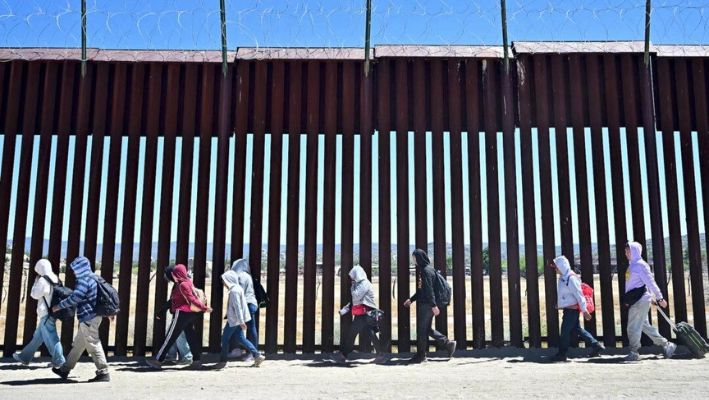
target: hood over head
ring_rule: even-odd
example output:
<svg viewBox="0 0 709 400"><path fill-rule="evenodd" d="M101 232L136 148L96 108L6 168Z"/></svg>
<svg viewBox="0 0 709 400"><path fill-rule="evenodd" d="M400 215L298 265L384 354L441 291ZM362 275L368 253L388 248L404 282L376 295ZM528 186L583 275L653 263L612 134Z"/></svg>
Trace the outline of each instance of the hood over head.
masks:
<svg viewBox="0 0 709 400"><path fill-rule="evenodd" d="M182 264L176 264L172 272L173 278L175 282L179 283L190 280L189 279L189 275L188 275L186 266Z"/></svg>
<svg viewBox="0 0 709 400"><path fill-rule="evenodd" d="M236 285L238 285L238 275L235 271L231 270L229 270L221 275L222 280L226 286L230 289Z"/></svg>
<svg viewBox="0 0 709 400"><path fill-rule="evenodd" d="M562 255L557 257L553 260L555 262L554 263L561 273L562 277L563 276L567 275L570 271L571 269L570 264L568 260L565 256Z"/></svg>
<svg viewBox="0 0 709 400"><path fill-rule="evenodd" d="M428 256L424 250L420 249L416 249L415 251L414 249L413 255L416 261L417 268L422 269L431 264L430 260Z"/></svg>
<svg viewBox="0 0 709 400"><path fill-rule="evenodd" d="M349 275L352 280L356 282L360 282L367 279L367 275L363 268L359 265L356 265L350 270Z"/></svg>
<svg viewBox="0 0 709 400"><path fill-rule="evenodd" d="M642 259L642 251L643 249L641 244L637 242L631 241L629 241L627 245L627 246L630 250L631 254L631 262L636 262Z"/></svg>
<svg viewBox="0 0 709 400"><path fill-rule="evenodd" d="M82 256L78 256L80 257L75 258L70 265L70 266L74 273L77 278L82 278L88 276L93 273L91 267L89 260Z"/></svg>
<svg viewBox="0 0 709 400"><path fill-rule="evenodd" d="M250 267L248 261L245 259L238 259L232 263L231 270L238 273L239 272L245 272L250 274Z"/></svg>

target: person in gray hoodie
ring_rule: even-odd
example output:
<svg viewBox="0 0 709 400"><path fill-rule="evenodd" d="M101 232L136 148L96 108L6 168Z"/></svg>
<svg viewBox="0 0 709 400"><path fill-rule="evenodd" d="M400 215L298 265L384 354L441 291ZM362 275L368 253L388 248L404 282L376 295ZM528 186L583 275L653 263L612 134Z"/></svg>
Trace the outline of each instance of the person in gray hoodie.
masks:
<svg viewBox="0 0 709 400"><path fill-rule="evenodd" d="M579 316L582 311L585 320L591 320L591 314L588 312L587 303L581 288L581 280L571 269L568 259L563 255L554 259L551 267L555 268L556 272L559 276L557 283L557 309L563 309L563 315L560 336L560 342L557 354L551 358L551 361L566 361L572 333L578 334L586 343L586 345L592 348L590 357L597 357L605 347L595 338L588 332L580 326L579 320Z"/></svg>
<svg viewBox="0 0 709 400"><path fill-rule="evenodd" d="M630 306L628 312L627 334L629 341L630 351L625 361L638 361L641 344L641 336L643 332L652 340L655 345L662 346L665 358L671 358L676 349L676 345L660 335L658 329L650 324L648 317L651 304L655 302L665 309L668 305L652 274L650 267L642 258L642 244L630 241L625 248L625 254L629 262L629 266L626 272L625 293L636 291L641 292L641 297Z"/></svg>
<svg viewBox="0 0 709 400"><path fill-rule="evenodd" d="M347 337L341 348L340 352L334 355L335 360L341 363L346 362L347 357L352 351L356 337L366 331L378 355L374 363L381 363L387 360L383 352L381 343L377 335L376 327L369 324L367 316L367 312L378 309L375 299L373 286L369 280L365 271L361 266L357 265L350 270L349 275L351 282L351 295L352 301L340 310L343 316L350 311L354 317Z"/></svg>
<svg viewBox="0 0 709 400"><path fill-rule="evenodd" d="M238 283L241 287L243 289L247 304L248 311L251 317L247 324L247 338L257 349L259 344L258 329L256 316L257 316L259 309L258 302L255 295L254 286L249 264L246 259L239 259L234 261L231 268L238 276ZM247 356L246 361L251 359Z"/></svg>
<svg viewBox="0 0 709 400"><path fill-rule="evenodd" d="M36 310L39 321L31 341L20 352L13 354L13 358L24 365L28 365L43 342L52 357L52 365L55 369L61 367L65 362L62 345L59 339L56 327L56 318L50 314L50 306L52 301L53 291L53 285L60 283L59 279L52 269L50 261L46 259L40 259L35 265L34 269L37 274L30 294L33 299L37 300L37 306Z"/></svg>
<svg viewBox="0 0 709 400"><path fill-rule="evenodd" d="M246 338L245 333L248 324L252 319L248 309L248 305L244 291L239 283L239 279L238 274L232 270L221 275L224 286L228 291L227 312L227 323L224 329L221 342L221 349L220 362L222 367L225 366L229 351L229 345L233 336L237 336L238 343L250 351L254 361L254 366L258 367L266 358L259 352L253 343Z"/></svg>

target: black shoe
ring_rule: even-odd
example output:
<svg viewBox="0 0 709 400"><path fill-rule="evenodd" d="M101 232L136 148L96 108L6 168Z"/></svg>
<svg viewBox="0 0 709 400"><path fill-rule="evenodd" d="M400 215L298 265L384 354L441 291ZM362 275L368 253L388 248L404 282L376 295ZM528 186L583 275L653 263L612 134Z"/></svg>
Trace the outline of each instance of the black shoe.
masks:
<svg viewBox="0 0 709 400"><path fill-rule="evenodd" d="M59 368L52 368L52 372L59 376L61 379L65 380L68 378L69 372L67 371L65 371Z"/></svg>
<svg viewBox="0 0 709 400"><path fill-rule="evenodd" d="M447 351L448 355L449 358L453 358L453 355L456 349L457 342L455 341L448 341L450 342L446 343L445 347Z"/></svg>
<svg viewBox="0 0 709 400"><path fill-rule="evenodd" d="M410 364L418 364L425 363L427 360L425 355L421 355L417 354L415 356L407 360L407 363Z"/></svg>
<svg viewBox="0 0 709 400"><path fill-rule="evenodd" d="M601 351L605 351L605 347L602 343L598 342L594 344L592 349L589 355L590 358L598 357L600 355Z"/></svg>
<svg viewBox="0 0 709 400"><path fill-rule="evenodd" d="M549 358L549 361L552 362L566 362L567 360L567 359L566 355L558 354L555 355Z"/></svg>
<svg viewBox="0 0 709 400"><path fill-rule="evenodd" d="M98 382L110 382L110 377L109 373L105 373L103 374L97 374L95 377L88 380L89 383Z"/></svg>

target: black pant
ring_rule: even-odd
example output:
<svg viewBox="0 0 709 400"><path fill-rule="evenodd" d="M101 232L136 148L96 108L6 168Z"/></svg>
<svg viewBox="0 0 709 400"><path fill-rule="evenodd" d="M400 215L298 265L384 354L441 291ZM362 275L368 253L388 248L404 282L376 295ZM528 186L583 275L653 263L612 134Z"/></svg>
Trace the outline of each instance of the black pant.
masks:
<svg viewBox="0 0 709 400"><path fill-rule="evenodd" d="M354 345L355 338L366 330L369 338L374 346L377 353L381 353L382 351L381 343L373 327L368 325L366 315L355 316L350 328L349 333L344 343L342 344L341 349L342 354L346 356L351 353Z"/></svg>
<svg viewBox="0 0 709 400"><path fill-rule="evenodd" d="M179 311L176 311L166 337L165 341L159 350L156 356L156 359L163 362L167 355L167 351L175 342L181 333L184 331L191 350L193 354L193 360L201 360L201 349L202 347L194 327L194 322L200 313Z"/></svg>
<svg viewBox="0 0 709 400"><path fill-rule="evenodd" d="M434 316L432 309L433 306L428 304L417 304L417 355L421 356L425 356L428 348L428 337L430 336L434 338L437 346L442 346L448 343L449 340L446 336L432 328L432 324Z"/></svg>

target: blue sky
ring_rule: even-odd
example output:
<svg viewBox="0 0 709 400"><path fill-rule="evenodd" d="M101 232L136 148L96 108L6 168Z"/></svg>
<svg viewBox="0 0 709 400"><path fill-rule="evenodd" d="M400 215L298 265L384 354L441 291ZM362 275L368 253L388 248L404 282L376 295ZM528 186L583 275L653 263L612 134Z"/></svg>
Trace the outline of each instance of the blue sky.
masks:
<svg viewBox="0 0 709 400"><path fill-rule="evenodd" d="M219 49L219 17L217 0L187 1L90 1L88 21L89 47L144 49ZM240 46L317 46L324 47L363 46L363 1L280 1L227 1L227 27L230 50ZM497 1L373 1L372 44L497 44L501 42L499 6ZM644 1L508 1L510 40L641 40L643 33ZM79 1L18 1L0 0L0 46L18 47L41 46L75 47L79 45ZM706 43L709 36L709 1L655 1L653 43ZM336 242L340 240L341 137L337 139L337 211ZM378 242L377 177L374 173L373 241ZM587 131L586 146L590 197L593 205L590 135ZM360 188L355 184L355 243L359 236L358 209ZM37 161L36 151L33 166L29 210L33 209ZM445 158L446 204L450 202L450 162ZM503 182L504 172L501 135L497 135L499 146L500 188L504 188ZM248 139L247 187L250 187L252 139ZM522 242L523 204L521 190L518 190L520 233ZM504 190L500 194L502 232L505 239ZM465 195L465 238L469 240L468 199ZM429 240L432 240L432 195L429 190ZM578 241L576 204L572 203L574 238ZM704 231L701 191L698 191L700 230ZM571 192L575 193L575 172L571 155L570 168ZM684 199L681 195L681 230L686 232ZM270 137L266 138L266 178L269 173ZM142 180L145 143L141 142L139 174ZM467 155L464 153L464 194L468 187ZM558 198L554 204L557 239L559 243ZM427 160L428 182L432 182L430 144ZM446 238L450 241L450 209L446 213ZM678 163L679 190L683 195L682 164ZM246 191L246 218L250 218L250 190ZM122 210L119 206L117 239L121 237ZM322 220L319 214L317 242L322 242ZM665 205L664 171L661 167L662 200ZM108 141L105 147L103 186L108 158ZM69 166L73 164L74 142L72 138L69 155ZM283 205L288 172L283 168ZM53 176L56 145L54 141L50 171ZM123 144L122 167L126 162L127 138ZM553 183L557 190L557 166L553 163ZM213 213L210 213L209 241L213 235ZM666 209L663 211L664 233L668 234ZM319 162L323 163L324 142L321 138ZM138 200L135 221L140 221L141 204ZM230 168L233 164L234 146L233 140L230 147ZM195 183L199 149L195 144ZM552 155L565 149L557 149L552 134ZM463 134L464 149L473 135ZM48 201L47 228L51 215L51 197ZM355 145L355 160L359 160L359 138ZM283 153L286 167L288 143L286 138ZM640 157L644 159L644 143L641 134ZM695 151L694 158L698 184L699 167ZM647 188L646 171L642 169L643 187ZM99 224L99 243L103 238L103 223ZM449 140L446 134L444 153L449 153ZM123 200L123 174L121 182L119 205ZM521 172L518 164L516 174L521 189ZM482 177L484 200L486 177L483 168ZM230 169L229 199L231 194L233 173ZM305 193L301 191L301 208L305 207ZM20 140L16 148L16 162L19 162ZM65 222L68 218L69 200L65 204ZM377 154L377 139L375 135L372 151ZM179 140L176 165L181 163ZM232 214L231 201L227 208L229 222ZM392 162L392 183L396 173L396 165ZM487 220L487 209L483 202L483 220ZM595 225L592 224L592 240L596 241ZM359 176L359 166L356 162L355 183ZM72 174L68 174L67 188L71 187ZM484 150L481 154L481 168L485 165ZM105 202L102 198L100 215L102 219ZM591 221L596 217L593 206L590 211ZM301 188L305 185L305 172L301 176ZM28 237L32 221L31 212L28 221ZM629 237L632 237L632 224L628 221ZM162 194L156 195L156 211ZM14 176L13 199L18 179ZM487 241L487 229L483 226L483 237ZM305 165L304 150L301 156L301 166ZM517 139L517 159L519 164L519 139ZM180 180L179 167L175 175L176 182ZM413 215L408 215L411 222L413 242ZM303 239L302 211L300 243ZM408 180L413 184L413 167ZM263 198L268 200L268 183ZM393 209L392 224L398 217ZM541 215L537 201L536 217ZM538 191L538 172L534 172ZM285 228L280 241L285 243ZM265 208L264 225L269 214ZM677 141L677 159L681 160ZM318 179L322 188L322 170ZM13 200L12 213L18 207ZM153 237L157 240L157 222ZM5 139L0 135L0 149ZM157 158L162 160L162 146ZM414 157L410 146L410 163ZM285 206L281 219L285 223ZM606 181L611 184L608 169ZM317 200L322 204L322 191ZM135 239L140 231L137 223ZM213 158L212 171L217 167ZM211 191L215 185L213 173ZM173 223L173 238L177 232ZM11 217L9 233L14 222ZM65 225L63 237L68 236ZM245 229L248 241L248 222ZM574 145L570 137L569 149ZM537 241L541 242L540 228ZM138 199L142 189L139 183ZM158 183L162 173L158 170ZM301 148L305 148L304 136Z"/></svg>

